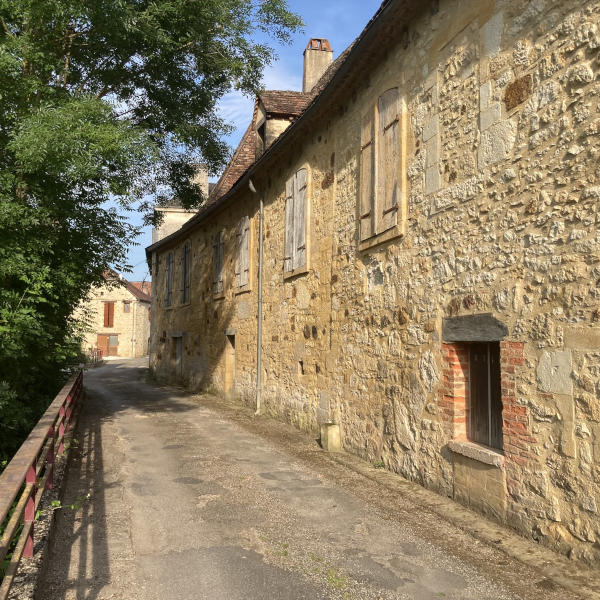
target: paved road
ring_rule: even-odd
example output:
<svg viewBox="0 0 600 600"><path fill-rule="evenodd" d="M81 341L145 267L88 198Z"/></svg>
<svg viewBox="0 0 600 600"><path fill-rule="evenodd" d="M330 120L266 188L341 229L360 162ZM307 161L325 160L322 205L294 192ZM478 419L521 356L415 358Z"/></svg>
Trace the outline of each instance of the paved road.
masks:
<svg viewBox="0 0 600 600"><path fill-rule="evenodd" d="M316 446L315 441L289 427L266 418L252 419L251 412L207 398L149 384L143 361L116 361L86 373L88 397L80 419L78 437L67 481L64 508L58 511L58 529L50 553L52 567L40 587L43 599L209 600L288 599L459 599L575 598L542 575L474 538L415 505L334 460Z"/></svg>

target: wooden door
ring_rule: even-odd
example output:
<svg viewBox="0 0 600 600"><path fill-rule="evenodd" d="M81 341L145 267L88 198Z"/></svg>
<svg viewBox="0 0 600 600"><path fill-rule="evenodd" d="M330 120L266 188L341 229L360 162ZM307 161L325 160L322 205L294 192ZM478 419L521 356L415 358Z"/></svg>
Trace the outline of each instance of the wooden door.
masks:
<svg viewBox="0 0 600 600"><path fill-rule="evenodd" d="M498 343L471 343L469 349L469 391L470 427L469 438L473 441L499 449L503 448L502 431L502 411L500 373L500 356Z"/></svg>
<svg viewBox="0 0 600 600"><path fill-rule="evenodd" d="M108 356L108 337L110 336L106 335L98 334L97 337L97 346L98 350L100 350L102 354L102 358Z"/></svg>

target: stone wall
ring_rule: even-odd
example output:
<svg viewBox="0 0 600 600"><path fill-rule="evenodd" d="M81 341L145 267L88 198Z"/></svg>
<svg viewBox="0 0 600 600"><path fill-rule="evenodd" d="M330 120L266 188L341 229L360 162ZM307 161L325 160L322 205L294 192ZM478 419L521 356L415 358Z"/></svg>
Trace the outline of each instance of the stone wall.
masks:
<svg viewBox="0 0 600 600"><path fill-rule="evenodd" d="M597 286L600 276L598 234L600 183L598 170L600 11L599 2L477 0L434 3L414 19L402 35L380 40L388 56L343 94L346 99L278 150L277 165L252 176L265 201L263 360L263 400L267 410L313 433L323 421L340 423L344 448L369 460L383 460L388 468L469 505L562 552L592 562L600 559L600 399L600 314ZM241 188L224 209L188 233L193 248L191 305L163 308L165 254L180 251L185 236L157 251L150 364L160 378L174 380L173 351L178 333L183 335L183 379L192 388L224 389L226 333L235 335L235 388L240 398L252 403L256 389L258 200ZM401 88L406 120L403 162L408 180L407 209L401 234L359 252L358 205L361 116L391 86ZM448 379L453 367L443 331L444 318L490 313L508 332L501 342L504 451L500 454L469 446L459 431L468 399L468 384L461 391ZM283 278L285 181L303 165L309 172L308 272L290 278ZM250 215L253 234L250 289L240 294L234 288L235 232L241 217ZM224 297L212 295L212 236L225 230L226 278Z"/></svg>

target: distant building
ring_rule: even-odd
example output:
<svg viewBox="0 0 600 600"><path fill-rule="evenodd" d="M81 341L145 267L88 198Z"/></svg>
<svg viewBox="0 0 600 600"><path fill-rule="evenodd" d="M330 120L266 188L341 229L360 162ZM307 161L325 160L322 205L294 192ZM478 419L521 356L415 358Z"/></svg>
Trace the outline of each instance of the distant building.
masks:
<svg viewBox="0 0 600 600"><path fill-rule="evenodd" d="M150 325L151 291L152 284L148 282L131 282L116 274L106 274L106 284L91 291L88 300L77 310L77 317L85 321L91 330L86 334L82 349L86 352L97 349L101 350L103 357L119 357L128 358L145 356L148 352L148 345Z"/></svg>
<svg viewBox="0 0 600 600"><path fill-rule="evenodd" d="M152 242L153 244L168 236L176 231L197 213L197 209L185 209L177 199L174 199L166 205L162 206L155 206L154 210L162 216L160 224L152 230ZM196 175L193 182L200 186L204 196L208 197L210 191L213 185L209 183L208 171L204 165L198 165Z"/></svg>

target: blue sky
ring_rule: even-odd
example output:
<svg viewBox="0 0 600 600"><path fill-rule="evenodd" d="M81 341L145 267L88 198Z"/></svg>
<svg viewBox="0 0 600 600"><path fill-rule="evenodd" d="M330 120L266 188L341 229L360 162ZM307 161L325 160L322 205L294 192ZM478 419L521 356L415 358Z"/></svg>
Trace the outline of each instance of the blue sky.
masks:
<svg viewBox="0 0 600 600"><path fill-rule="evenodd" d="M301 90L302 79L303 52L310 37L323 37L330 41L335 58L356 38L381 4L381 0L288 0L288 4L292 10L301 15L305 23L304 31L295 35L290 46L276 47L279 59L264 72L264 88L269 89L278 89ZM224 117L235 126L235 131L226 139L230 146L236 147L252 116L253 99L245 97L241 93L232 92L224 97L220 104L220 109ZM145 228L138 239L139 245L131 247L128 259L133 268L133 273L125 276L132 280L149 279L145 258L144 248L151 243L151 228ZM130 220L137 224L141 223L141 216L129 213Z"/></svg>

